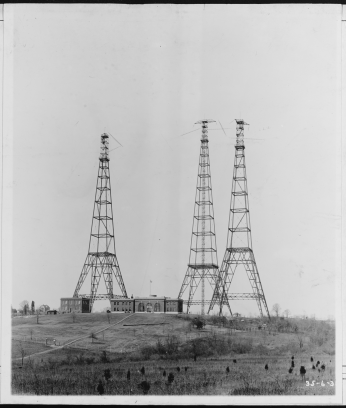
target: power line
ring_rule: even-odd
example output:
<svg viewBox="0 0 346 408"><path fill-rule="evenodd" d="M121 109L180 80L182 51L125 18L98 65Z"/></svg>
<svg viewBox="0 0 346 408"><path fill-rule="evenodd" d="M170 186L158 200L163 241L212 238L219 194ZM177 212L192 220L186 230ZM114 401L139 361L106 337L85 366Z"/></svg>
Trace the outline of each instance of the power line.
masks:
<svg viewBox="0 0 346 408"><path fill-rule="evenodd" d="M196 131L200 129L198 128L196 129L195 129L189 132L185 133L179 136L183 136Z"/></svg>
<svg viewBox="0 0 346 408"><path fill-rule="evenodd" d="M223 127L222 126L221 122L219 121L218 121L223 131L223 132L227 138L227 136L226 133Z"/></svg>
<svg viewBox="0 0 346 408"><path fill-rule="evenodd" d="M117 149L121 147L119 146L115 148L110 150L109 153L112 152L112 151Z"/></svg>
<svg viewBox="0 0 346 408"><path fill-rule="evenodd" d="M106 132L121 146L122 147L123 147L121 143L116 139L115 138L110 132Z"/></svg>

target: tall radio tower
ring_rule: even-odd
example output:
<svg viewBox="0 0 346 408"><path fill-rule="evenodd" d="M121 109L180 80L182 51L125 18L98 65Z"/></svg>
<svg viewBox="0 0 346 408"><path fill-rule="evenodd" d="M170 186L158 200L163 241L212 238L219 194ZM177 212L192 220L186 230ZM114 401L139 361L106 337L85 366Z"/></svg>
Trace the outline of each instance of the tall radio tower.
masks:
<svg viewBox="0 0 346 408"><path fill-rule="evenodd" d="M74 293L74 297L90 297L90 311L92 310L93 304L96 299L111 299L114 297L127 297L126 291L117 259L115 250L113 217L108 150L109 152L108 141L109 135L105 133L101 135L101 148L99 160L99 166L92 221L88 253L81 273ZM91 272L91 286L90 295L78 294L89 272ZM106 286L107 294L97 295L97 290L102 275ZM114 296L113 291L113 276L114 276L123 295Z"/></svg>
<svg viewBox="0 0 346 408"><path fill-rule="evenodd" d="M187 314L191 305L196 304L201 304L201 314L204 315L205 311L205 303L210 301L206 301L205 296L205 280L207 280L214 291L217 278L218 265L213 205L209 152L208 143L208 123L216 121L210 120L202 120L196 123L202 125L202 133L200 151L199 166L197 182L192 231L189 261L187 271L179 293L178 298L181 298L187 288L189 287L189 294L187 304ZM201 283L201 300L193 300L196 290Z"/></svg>
<svg viewBox="0 0 346 408"><path fill-rule="evenodd" d="M252 248L252 243L250 217L245 160L244 129L244 125L249 125L241 119L236 119L237 127L237 138L235 148L235 153L232 188L227 242L227 246L220 270L219 276L209 308L208 312L213 309L214 305L220 305L220 314L221 316L223 306L227 306L232 315L228 300L248 300L255 299L257 303L261 317L263 317L263 312L262 305L267 316L270 317L265 297ZM253 293L229 293L231 283L237 268L242 269L240 273L245 271L250 282Z"/></svg>

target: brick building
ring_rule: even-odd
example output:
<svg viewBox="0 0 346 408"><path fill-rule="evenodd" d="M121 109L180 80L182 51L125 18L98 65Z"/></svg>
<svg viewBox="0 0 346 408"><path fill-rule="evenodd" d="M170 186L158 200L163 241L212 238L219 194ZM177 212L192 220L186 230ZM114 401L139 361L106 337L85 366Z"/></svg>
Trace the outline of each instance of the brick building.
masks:
<svg viewBox="0 0 346 408"><path fill-rule="evenodd" d="M90 313L90 299L88 298L78 298L73 297L69 298L61 298L61 303L60 307L61 313L70 313L74 312L79 313Z"/></svg>
<svg viewBox="0 0 346 408"><path fill-rule="evenodd" d="M114 313L131 313L135 312L138 313L142 312L149 313L183 313L183 299L174 299L163 297L149 296L151 297L120 298L111 299L111 312Z"/></svg>

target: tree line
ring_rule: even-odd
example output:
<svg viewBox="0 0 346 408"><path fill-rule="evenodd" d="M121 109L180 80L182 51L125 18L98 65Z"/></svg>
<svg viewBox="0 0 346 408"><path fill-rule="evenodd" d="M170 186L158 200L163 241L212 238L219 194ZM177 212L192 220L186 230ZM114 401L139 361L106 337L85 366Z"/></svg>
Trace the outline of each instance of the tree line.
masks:
<svg viewBox="0 0 346 408"><path fill-rule="evenodd" d="M30 305L28 300L23 300L20 304L18 309L11 307L11 311L12 315L20 313L23 316L27 315L44 314L49 310L51 308L47 305L42 304L37 308L35 308L35 302L36 301L32 300Z"/></svg>

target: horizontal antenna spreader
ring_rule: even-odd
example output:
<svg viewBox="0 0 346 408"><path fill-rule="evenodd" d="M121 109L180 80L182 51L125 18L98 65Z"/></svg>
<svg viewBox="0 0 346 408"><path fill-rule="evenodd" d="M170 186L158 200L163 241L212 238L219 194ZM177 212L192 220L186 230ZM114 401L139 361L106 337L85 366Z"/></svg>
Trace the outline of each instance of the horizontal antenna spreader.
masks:
<svg viewBox="0 0 346 408"><path fill-rule="evenodd" d="M250 125L244 121L245 120L239 119L235 119L236 123L240 125Z"/></svg>
<svg viewBox="0 0 346 408"><path fill-rule="evenodd" d="M207 123L216 122L216 121L211 119L207 119L205 120L201 120L196 122L195 124L200 124Z"/></svg>

